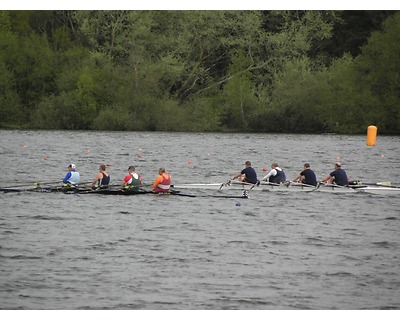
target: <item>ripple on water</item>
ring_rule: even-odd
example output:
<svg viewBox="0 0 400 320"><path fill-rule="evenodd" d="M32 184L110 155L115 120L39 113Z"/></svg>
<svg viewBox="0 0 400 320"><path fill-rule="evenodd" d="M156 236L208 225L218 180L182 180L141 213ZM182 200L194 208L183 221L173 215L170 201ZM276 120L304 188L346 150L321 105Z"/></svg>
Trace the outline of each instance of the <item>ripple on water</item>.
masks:
<svg viewBox="0 0 400 320"><path fill-rule="evenodd" d="M1 194L0 239L0 309L187 309L346 309L400 309L398 295L400 274L398 197L371 197L365 194L341 195L317 193L297 194L254 191L246 200L197 197L125 197L37 193ZM100 162L112 164L108 169L115 184L123 179L128 165L135 165L147 184L155 180L159 166L165 166L171 174L174 183L222 183L242 168L245 160L250 160L259 176L264 175L263 167L269 168L272 161L277 161L291 178L298 174L304 162L310 162L319 179L331 171L333 163L339 156L352 178L382 181L380 175L385 172L393 174L392 181L400 181L400 162L396 161L400 144L398 137L382 137L374 150L365 147L365 140L362 136L235 134L198 134L141 132L1 131L2 164L11 175L0 175L0 185L12 185L11 177L23 182L44 180L55 181L64 177L68 162L76 163L85 183L93 178ZM44 156L38 154L49 150L48 161L40 163L42 170L20 171ZM269 150L274 150L274 159L268 158ZM142 158L135 162L139 147ZM375 167L378 160L380 170L369 170ZM198 191L203 196L210 193ZM91 149L89 157L85 149Z"/></svg>

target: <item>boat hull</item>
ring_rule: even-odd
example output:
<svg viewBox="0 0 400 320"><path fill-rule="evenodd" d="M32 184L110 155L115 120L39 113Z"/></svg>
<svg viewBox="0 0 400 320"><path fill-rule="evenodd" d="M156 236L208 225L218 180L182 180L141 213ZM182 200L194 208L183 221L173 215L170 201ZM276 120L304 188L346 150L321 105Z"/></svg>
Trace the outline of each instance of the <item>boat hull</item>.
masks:
<svg viewBox="0 0 400 320"><path fill-rule="evenodd" d="M364 193L380 195L400 195L400 188L396 187L382 187L378 186L374 187L370 186L366 186L365 188L358 188L354 190L359 193Z"/></svg>
<svg viewBox="0 0 400 320"><path fill-rule="evenodd" d="M306 185L298 183L291 182L287 184L277 184L262 182L259 184L253 184L237 182L229 182L227 183L186 184L180 184L172 186L174 190L186 190L190 189L197 190L195 189L204 190L219 190L223 191L228 190L240 190L272 192L316 192L331 193L348 194L363 193L387 195L400 195L400 188L396 187L373 186L365 185L350 186L348 187L331 184L321 184L317 186Z"/></svg>
<svg viewBox="0 0 400 320"><path fill-rule="evenodd" d="M189 184L178 184L173 186L174 190L185 190L189 189L210 190L222 190L220 191L229 190L238 190L259 191L288 192L309 192L313 191L317 189L317 187L313 186L296 183L286 184L278 184L263 182L258 183L260 184L254 184L237 182L233 181L234 182L222 183Z"/></svg>

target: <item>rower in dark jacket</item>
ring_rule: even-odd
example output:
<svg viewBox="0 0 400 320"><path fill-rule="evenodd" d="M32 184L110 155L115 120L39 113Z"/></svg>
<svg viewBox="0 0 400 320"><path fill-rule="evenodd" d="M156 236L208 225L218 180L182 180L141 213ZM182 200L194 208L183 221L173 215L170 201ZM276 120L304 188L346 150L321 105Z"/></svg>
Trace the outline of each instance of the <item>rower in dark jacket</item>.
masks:
<svg viewBox="0 0 400 320"><path fill-rule="evenodd" d="M102 164L99 168L99 172L94 179L91 185L92 188L103 188L108 187L110 180L110 176L106 171L106 165Z"/></svg>
<svg viewBox="0 0 400 320"><path fill-rule="evenodd" d="M260 181L266 181L268 182L278 184L287 182L286 181L286 177L284 171L279 167L277 163L272 163L271 167L271 171Z"/></svg>
<svg viewBox="0 0 400 320"><path fill-rule="evenodd" d="M235 180L236 178L240 178L240 181L249 183L254 184L258 182L257 177L257 175L255 171L251 166L251 162L250 161L246 161L245 164L245 168L240 172L233 177L232 180Z"/></svg>
<svg viewBox="0 0 400 320"><path fill-rule="evenodd" d="M348 186L348 178L346 172L341 168L341 164L340 162L336 162L334 166L335 168L335 170L330 173L325 179L321 180L321 182L324 182L329 180L332 183L336 184L340 186Z"/></svg>
<svg viewBox="0 0 400 320"><path fill-rule="evenodd" d="M310 167L310 165L309 163L305 163L304 166L304 170L292 181L297 182L301 182L299 183L315 186L317 185L317 180L316 176L314 172Z"/></svg>

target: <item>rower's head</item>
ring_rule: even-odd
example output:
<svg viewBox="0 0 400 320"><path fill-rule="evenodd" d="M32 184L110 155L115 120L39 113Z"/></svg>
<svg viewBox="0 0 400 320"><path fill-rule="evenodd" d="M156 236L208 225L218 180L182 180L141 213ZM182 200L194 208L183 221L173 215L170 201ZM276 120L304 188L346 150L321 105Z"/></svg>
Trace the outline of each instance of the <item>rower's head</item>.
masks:
<svg viewBox="0 0 400 320"><path fill-rule="evenodd" d="M166 169L162 167L160 168L159 169L159 174L161 174L167 172L164 170Z"/></svg>
<svg viewBox="0 0 400 320"><path fill-rule="evenodd" d="M310 164L309 163L305 163L304 166L305 170L306 169L310 168Z"/></svg>
<svg viewBox="0 0 400 320"><path fill-rule="evenodd" d="M130 172L134 172L135 171L135 167L133 166L129 166L128 171Z"/></svg>
<svg viewBox="0 0 400 320"><path fill-rule="evenodd" d="M274 169L278 167L279 167L278 164L279 163L272 163L271 168Z"/></svg>
<svg viewBox="0 0 400 320"><path fill-rule="evenodd" d="M101 164L99 168L100 171L106 171L106 165L102 164Z"/></svg>
<svg viewBox="0 0 400 320"><path fill-rule="evenodd" d="M251 162L250 161L246 161L245 164L246 167L251 167Z"/></svg>
<svg viewBox="0 0 400 320"><path fill-rule="evenodd" d="M341 163L340 162L336 162L334 166L335 166L336 170L337 169L341 168Z"/></svg>
<svg viewBox="0 0 400 320"><path fill-rule="evenodd" d="M71 164L68 166L68 170L71 171L75 170L76 168L75 164Z"/></svg>

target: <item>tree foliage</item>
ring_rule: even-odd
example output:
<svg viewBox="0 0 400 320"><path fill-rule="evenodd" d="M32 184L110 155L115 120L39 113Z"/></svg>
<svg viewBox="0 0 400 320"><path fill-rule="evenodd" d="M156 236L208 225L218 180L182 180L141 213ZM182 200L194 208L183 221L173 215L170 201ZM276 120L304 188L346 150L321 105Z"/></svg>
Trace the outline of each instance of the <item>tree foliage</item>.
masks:
<svg viewBox="0 0 400 320"><path fill-rule="evenodd" d="M12 128L84 129L105 130L216 131L317 132L360 133L371 123L378 125L382 133L400 134L399 45L400 13L393 11L304 11L0 11L0 127Z"/></svg>

